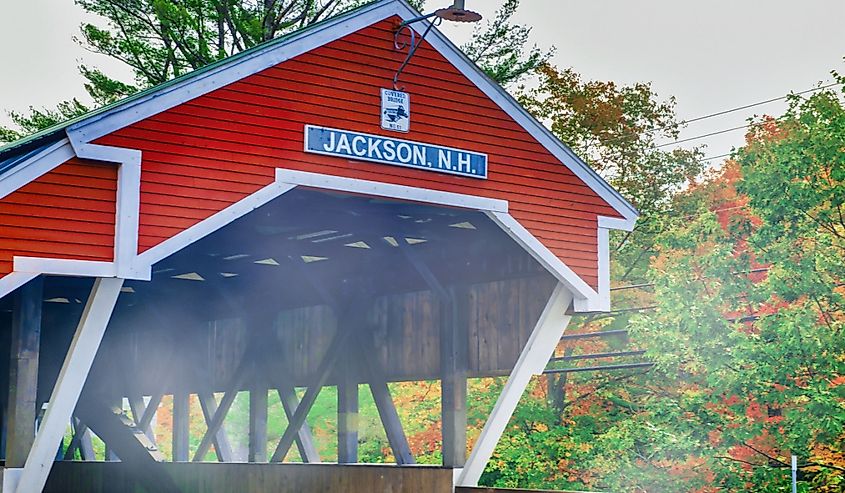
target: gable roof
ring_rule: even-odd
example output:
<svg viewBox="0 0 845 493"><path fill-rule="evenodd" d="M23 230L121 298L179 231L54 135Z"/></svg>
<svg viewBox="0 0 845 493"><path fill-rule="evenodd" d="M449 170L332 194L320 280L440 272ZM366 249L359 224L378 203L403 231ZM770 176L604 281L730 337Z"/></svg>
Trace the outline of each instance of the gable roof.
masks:
<svg viewBox="0 0 845 493"><path fill-rule="evenodd" d="M14 168L27 165L29 159L67 136L74 142L87 143L107 134L223 86L270 67L394 15L409 20L421 15L404 0L378 0L295 32L269 41L113 103L52 127L0 148L0 182ZM620 214L624 219L609 218L605 223L606 227L630 229L639 214L635 208L573 152L532 116L509 94L463 54L461 50L436 29L432 29L426 40L485 94Z"/></svg>

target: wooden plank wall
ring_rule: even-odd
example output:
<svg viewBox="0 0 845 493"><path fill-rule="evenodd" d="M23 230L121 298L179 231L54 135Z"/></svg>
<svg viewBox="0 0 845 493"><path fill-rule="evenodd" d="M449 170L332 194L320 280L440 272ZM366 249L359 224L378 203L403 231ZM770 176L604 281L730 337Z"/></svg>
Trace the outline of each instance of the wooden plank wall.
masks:
<svg viewBox="0 0 845 493"><path fill-rule="evenodd" d="M299 464L197 463L161 464L162 472L172 478L181 493L263 493L267 492L284 493L333 493L337 492L356 493L390 492L395 493L451 493L453 470L439 467L414 467L316 464L312 465ZM43 493L54 493L145 492L129 465L122 463L90 462L56 462Z"/></svg>
<svg viewBox="0 0 845 493"><path fill-rule="evenodd" d="M255 334L238 318L204 323L172 320L173 326L161 325L141 331L135 326L111 332L104 342L92 378L110 378L117 372L126 376L134 390L150 395L165 385L170 389L196 391L202 378L217 391L224 389L238 366L250 336ZM526 342L556 282L549 275L474 285L470 289L469 311L467 332L469 377L509 374ZM429 290L377 298L368 312L365 336L372 338L375 350L366 354L351 354L353 358L375 358L389 381L439 379L439 303ZM306 386L317 368L337 329L336 314L327 306L314 306L280 312L275 323L275 337L265 338L261 345L271 353L274 377L292 379L296 386ZM332 386L337 378L334 374L329 381Z"/></svg>
<svg viewBox="0 0 845 493"><path fill-rule="evenodd" d="M305 153L303 149L304 123L384 135L379 125L380 88L390 87L393 75L407 54L394 48L394 33L399 17L384 21L105 136L98 143L139 149L143 151L139 251L144 251L272 182L276 167L420 187L508 200L511 214L594 288L597 284L597 215L618 217L617 213L602 199L427 43L422 44L401 78L413 101L411 131L402 138L489 154L489 176L484 180Z"/></svg>
<svg viewBox="0 0 845 493"><path fill-rule="evenodd" d="M24 256L103 261L111 261L113 257L116 189L117 185L117 167L80 160L72 159L0 200L0 277L12 271L13 256Z"/></svg>

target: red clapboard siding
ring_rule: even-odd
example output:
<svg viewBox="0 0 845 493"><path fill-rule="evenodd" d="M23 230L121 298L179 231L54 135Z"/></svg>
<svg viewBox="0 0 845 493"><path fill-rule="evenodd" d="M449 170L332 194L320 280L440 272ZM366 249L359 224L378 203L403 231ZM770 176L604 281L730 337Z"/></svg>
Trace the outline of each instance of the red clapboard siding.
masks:
<svg viewBox="0 0 845 493"><path fill-rule="evenodd" d="M13 256L27 256L98 261L113 260L117 167L90 163L76 159L72 159L0 200L0 276L12 272Z"/></svg>
<svg viewBox="0 0 845 493"><path fill-rule="evenodd" d="M379 128L380 88L391 87L392 77L406 55L393 49L393 33L398 18L384 21L101 138L98 142L143 150L139 251L143 251L271 183L277 167L504 199L509 201L511 214L594 288L597 284L597 216L620 216L607 204L429 45L424 43L402 76L402 83L412 100L411 132L402 136ZM466 149L488 154L488 180L483 180L304 153L303 146L304 124L326 126Z"/></svg>

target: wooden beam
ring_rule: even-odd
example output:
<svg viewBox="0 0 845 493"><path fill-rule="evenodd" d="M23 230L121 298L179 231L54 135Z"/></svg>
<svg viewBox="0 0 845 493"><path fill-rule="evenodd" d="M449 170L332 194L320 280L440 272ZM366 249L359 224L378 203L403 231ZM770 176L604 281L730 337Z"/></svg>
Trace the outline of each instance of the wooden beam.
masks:
<svg viewBox="0 0 845 493"><path fill-rule="evenodd" d="M96 460L93 448L91 433L87 426L74 416L72 419L72 426L74 433L70 443L64 452L63 460L74 460L75 452L79 449L81 460L86 461L92 461Z"/></svg>
<svg viewBox="0 0 845 493"><path fill-rule="evenodd" d="M469 299L469 289L463 286L449 290L443 286L425 263L404 241L400 241L399 246L405 256L439 300L440 311L439 328L440 353L442 458L443 466L458 468L463 467L466 460L467 398Z"/></svg>
<svg viewBox="0 0 845 493"><path fill-rule="evenodd" d="M248 462L255 462L262 463L267 462L267 431L268 409L268 388L260 385L249 390L250 399L249 404L249 437Z"/></svg>
<svg viewBox="0 0 845 493"><path fill-rule="evenodd" d="M209 450L223 424L224 420L230 409L235 399L240 388L242 387L252 363L245 355L234 374L228 388L224 394L219 406L208 424L208 427L196 451L192 461L197 462L201 462Z"/></svg>
<svg viewBox="0 0 845 493"><path fill-rule="evenodd" d="M37 395L38 371L43 295L43 278L39 276L15 291L11 334L9 377L9 390L5 420L7 425L5 465L11 468L23 467L34 441L35 433L35 424L37 413Z"/></svg>
<svg viewBox="0 0 845 493"><path fill-rule="evenodd" d="M412 453L399 417L392 399L387 382L382 379L377 380L371 376L369 386L390 445L398 465L412 465L416 463Z"/></svg>
<svg viewBox="0 0 845 493"><path fill-rule="evenodd" d="M572 302L573 296L564 285L559 283L552 293L513 369L463 469L457 479L456 486L476 486L496 446L532 376L541 373L554 351L571 317L567 312Z"/></svg>
<svg viewBox="0 0 845 493"><path fill-rule="evenodd" d="M468 343L469 289L462 286L453 289L451 299L440 302L440 346L442 461L445 467L462 468L466 462L467 404Z"/></svg>
<svg viewBox="0 0 845 493"><path fill-rule="evenodd" d="M145 405L143 396L139 395L133 395L128 397L130 409L135 423L145 434L151 442L155 443L155 436L150 422L144 427L139 426L142 418L146 411L147 406Z"/></svg>
<svg viewBox="0 0 845 493"><path fill-rule="evenodd" d="M121 460L118 455L112 446L108 442L104 440L105 448L105 460L109 462L117 462ZM122 408L123 402L121 397L112 401L109 407L116 413L124 413Z"/></svg>
<svg viewBox="0 0 845 493"><path fill-rule="evenodd" d="M77 408L81 420L90 424L93 431L106 442L110 444L124 463L131 464L133 472L144 485L147 491L154 491L158 493L175 493L180 491L168 474L164 471L160 463L164 461L164 457L148 439L141 429L135 426L132 420L116 408L111 408L101 400L86 391ZM35 491L18 488L19 492Z"/></svg>
<svg viewBox="0 0 845 493"><path fill-rule="evenodd" d="M359 407L358 397L359 391L357 376L354 367L352 359L348 353L344 360L343 370L340 376L337 388L338 440L338 463L345 464L353 464L358 462L358 439Z"/></svg>
<svg viewBox="0 0 845 493"><path fill-rule="evenodd" d="M384 375L375 358L367 356L377 354L370 335L358 337L358 354L362 355L368 383L387 437L398 465L413 465L415 461L393 401Z"/></svg>
<svg viewBox="0 0 845 493"><path fill-rule="evenodd" d="M306 420L300 428L296 438L296 442L301 459L306 463L320 463L321 459L314 443L310 428ZM278 389L278 394L287 418L290 423L299 405L299 401L296 395L294 388L290 386L283 386Z"/></svg>
<svg viewBox="0 0 845 493"><path fill-rule="evenodd" d="M317 370L312 385L308 387L302 400L293 415L271 458L271 462L279 462L283 461L306 419L309 412L330 375L340 354L345 348L352 330L344 330L339 326L330 345Z"/></svg>
<svg viewBox="0 0 845 493"><path fill-rule="evenodd" d="M219 462L231 462L234 460L231 445L225 430L225 426L221 425L214 436L213 445ZM217 402L214 394L207 390L198 392L198 399L200 403L204 417L207 426L209 426L218 408Z"/></svg>
<svg viewBox="0 0 845 493"><path fill-rule="evenodd" d="M180 391L173 394L172 446L172 457L174 462L187 462L189 458L190 400L190 394L185 391Z"/></svg>
<svg viewBox="0 0 845 493"><path fill-rule="evenodd" d="M156 413L164 395L164 390L162 390L152 395L145 409L141 416L140 420L136 422L137 426L141 429L145 430L151 426L151 423Z"/></svg>
<svg viewBox="0 0 845 493"><path fill-rule="evenodd" d="M123 279L115 278L96 278L66 357L52 392L47 410L27 459L18 484L18 492L35 492L42 491L55 458L56 451L74 410L100 344L123 284Z"/></svg>

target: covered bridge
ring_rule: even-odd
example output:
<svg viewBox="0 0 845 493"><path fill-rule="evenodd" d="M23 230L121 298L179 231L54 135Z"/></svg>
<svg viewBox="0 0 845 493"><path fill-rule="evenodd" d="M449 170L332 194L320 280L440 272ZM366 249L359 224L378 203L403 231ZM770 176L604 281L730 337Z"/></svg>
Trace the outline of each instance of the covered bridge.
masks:
<svg viewBox="0 0 845 493"><path fill-rule="evenodd" d="M420 16L402 0L382 0L237 55L0 149L0 397L2 421L2 492L130 490L137 484L151 491L376 491L451 491L454 485L475 485L531 376L543 370L572 313L609 310L608 230L632 228L638 212L434 28L420 44L395 85L393 80L409 53L395 40L416 29L421 35L429 22L404 23ZM338 463L356 464L358 385L369 385L399 468L317 464L307 415L322 387L338 386ZM387 383L431 379L442 380L442 468L416 467ZM467 377L510 375L482 433L468 454L466 432ZM250 464L233 464L223 424L236 393L250 391ZM149 426L156 408L165 395L173 395L173 460L184 464L162 464ZM290 424L277 445L266 448L267 391L278 392ZM67 462L92 430L120 463ZM208 429L194 454L188 455L188 396L198 395ZM284 462L294 448L305 465L260 464ZM186 464L203 461L211 450L220 464ZM69 425L75 430L74 440L61 442Z"/></svg>

